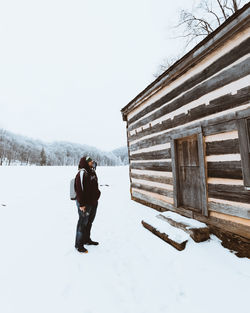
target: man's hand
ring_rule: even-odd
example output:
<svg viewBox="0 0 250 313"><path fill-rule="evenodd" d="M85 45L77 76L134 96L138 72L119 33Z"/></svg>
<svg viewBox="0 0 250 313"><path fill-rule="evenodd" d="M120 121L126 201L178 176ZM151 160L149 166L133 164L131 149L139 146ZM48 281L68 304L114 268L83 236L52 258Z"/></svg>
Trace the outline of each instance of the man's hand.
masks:
<svg viewBox="0 0 250 313"><path fill-rule="evenodd" d="M84 212L86 211L86 206L82 206L84 207L80 207L80 210Z"/></svg>

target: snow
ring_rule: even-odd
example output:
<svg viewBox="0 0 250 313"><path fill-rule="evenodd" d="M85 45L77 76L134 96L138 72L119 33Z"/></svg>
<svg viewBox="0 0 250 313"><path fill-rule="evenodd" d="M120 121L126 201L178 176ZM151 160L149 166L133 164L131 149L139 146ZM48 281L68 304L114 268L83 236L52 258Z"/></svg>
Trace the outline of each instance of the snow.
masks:
<svg viewBox="0 0 250 313"><path fill-rule="evenodd" d="M161 213L161 215L166 216L164 217L170 218L175 221L187 225L187 229L196 228L202 228L206 227L206 224L193 219L182 216L181 215L174 212L168 211L166 212Z"/></svg>
<svg viewBox="0 0 250 313"><path fill-rule="evenodd" d="M77 212L75 203L69 199L69 182L76 172L76 167L0 167L0 245L1 249L0 268L0 312L7 313L67 313L71 312L78 313L183 313L234 312L249 313L250 273L250 260L245 258L240 259L221 246L220 241L213 235L209 241L197 244L193 240L189 240L184 251L178 251L145 229L141 224L142 219L148 220L157 214L154 210L130 200L129 189L128 167L101 167L97 169L100 184L110 185L101 187L102 194L99 202L98 211L93 227L92 238L100 242L99 246L89 246L89 254L79 254L74 248L75 231L77 220Z"/></svg>
<svg viewBox="0 0 250 313"><path fill-rule="evenodd" d="M153 216L150 218L144 219L144 221L155 228L162 233L166 233L170 239L178 243L182 243L190 238L188 234L187 233L180 229L178 229L172 226L168 223L162 219Z"/></svg>

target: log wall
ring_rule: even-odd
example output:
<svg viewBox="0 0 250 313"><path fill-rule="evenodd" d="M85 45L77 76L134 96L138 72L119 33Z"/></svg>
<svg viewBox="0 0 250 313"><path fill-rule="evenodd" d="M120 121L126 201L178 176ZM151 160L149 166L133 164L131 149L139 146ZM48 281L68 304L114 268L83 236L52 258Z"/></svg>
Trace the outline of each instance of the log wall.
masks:
<svg viewBox="0 0 250 313"><path fill-rule="evenodd" d="M131 195L134 200L164 209L177 210L174 206L173 185L173 177L171 157L171 142L172 136L179 132L201 126L204 140L206 171L207 175L207 196L209 215L208 219L219 219L250 227L250 191L244 188L239 143L236 112L243 110L250 110L250 28L248 19L243 28L235 33L221 45L217 44L216 49L211 49L210 53L183 73L176 79L154 89L147 97L143 97L127 115L127 133L130 164Z"/></svg>

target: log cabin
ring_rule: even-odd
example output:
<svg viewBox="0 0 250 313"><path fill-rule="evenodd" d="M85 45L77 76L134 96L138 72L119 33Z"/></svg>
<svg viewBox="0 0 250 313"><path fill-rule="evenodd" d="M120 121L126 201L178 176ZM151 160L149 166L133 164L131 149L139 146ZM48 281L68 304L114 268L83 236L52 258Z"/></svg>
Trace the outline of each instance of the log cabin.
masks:
<svg viewBox="0 0 250 313"><path fill-rule="evenodd" d="M212 232L220 238L225 246L240 251L240 249L250 252L250 4L248 3L167 70L140 93L121 110L123 119L126 123L129 164L130 186L131 199L160 211L169 210L206 223Z"/></svg>

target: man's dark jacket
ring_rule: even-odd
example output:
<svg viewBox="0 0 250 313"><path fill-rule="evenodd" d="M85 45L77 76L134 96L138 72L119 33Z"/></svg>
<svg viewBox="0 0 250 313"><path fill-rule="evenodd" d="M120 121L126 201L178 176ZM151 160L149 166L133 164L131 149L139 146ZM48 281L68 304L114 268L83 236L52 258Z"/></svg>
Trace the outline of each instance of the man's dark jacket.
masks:
<svg viewBox="0 0 250 313"><path fill-rule="evenodd" d="M81 186L80 175L80 170L77 174L75 180L75 189L77 197L77 200L82 208L82 206L91 205L95 205L100 197L101 192L100 191L98 187L98 179L95 170L89 167L88 163L86 161L83 157L80 161L79 165L79 169L85 168L83 169L87 170L83 172L83 179L82 184ZM83 184L83 188L82 190L82 186Z"/></svg>

